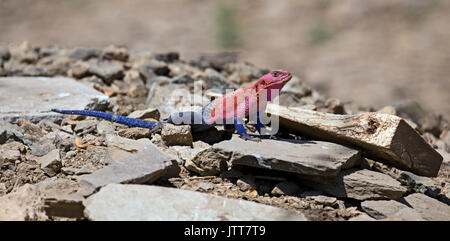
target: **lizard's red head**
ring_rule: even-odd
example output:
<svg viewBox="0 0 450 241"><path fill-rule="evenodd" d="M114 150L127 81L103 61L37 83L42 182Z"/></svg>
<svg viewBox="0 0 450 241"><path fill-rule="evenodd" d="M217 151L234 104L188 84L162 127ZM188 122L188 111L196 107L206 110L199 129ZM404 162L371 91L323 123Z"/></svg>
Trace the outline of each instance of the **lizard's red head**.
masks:
<svg viewBox="0 0 450 241"><path fill-rule="evenodd" d="M267 92L267 100L270 101L277 96L286 83L292 78L292 74L287 71L281 70L275 70L263 76L255 83L253 87L255 88L257 93L261 93L261 90L266 90ZM270 90L279 90L274 92Z"/></svg>

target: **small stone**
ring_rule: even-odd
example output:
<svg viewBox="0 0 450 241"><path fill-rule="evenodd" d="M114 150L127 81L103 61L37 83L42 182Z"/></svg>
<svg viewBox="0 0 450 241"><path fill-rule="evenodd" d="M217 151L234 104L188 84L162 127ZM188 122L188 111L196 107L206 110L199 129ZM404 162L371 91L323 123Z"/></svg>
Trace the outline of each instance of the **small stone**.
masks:
<svg viewBox="0 0 450 241"><path fill-rule="evenodd" d="M103 188L97 193L89 197L84 203L86 208L85 213L89 220L148 220L198 221L227 220L240 221L265 220L307 220L304 215L295 213L282 209L249 201L232 199L217 196L203 193L173 188L145 185L128 185L110 184Z"/></svg>
<svg viewBox="0 0 450 241"><path fill-rule="evenodd" d="M0 121L0 144L4 144L5 143L9 140L13 140L22 142L27 145L31 145L34 141L29 139L25 136L24 130L16 125L10 123L5 121Z"/></svg>
<svg viewBox="0 0 450 241"><path fill-rule="evenodd" d="M204 80L204 84L203 88L208 89L213 89L217 90L221 93L225 93L226 90L231 89L237 89L238 85L232 82L231 82L224 76L219 72L213 69L209 68L207 68L199 78Z"/></svg>
<svg viewBox="0 0 450 241"><path fill-rule="evenodd" d="M60 170L62 166L61 158L60 157L59 150L56 149L38 159L38 163L40 164L41 168L47 175L51 176L55 176Z"/></svg>
<svg viewBox="0 0 450 241"><path fill-rule="evenodd" d="M187 169L197 173L203 176L212 176L220 174L228 169L227 161L229 160L230 156L228 153L216 152L211 150L211 147L198 152L192 159L186 161L185 165Z"/></svg>
<svg viewBox="0 0 450 241"><path fill-rule="evenodd" d="M73 77L79 79L83 78L89 75L89 70L88 66L77 66L68 70L68 76Z"/></svg>
<svg viewBox="0 0 450 241"><path fill-rule="evenodd" d="M107 86L103 86L103 82L102 79L94 75L90 75L92 76L87 76L82 78L79 80L77 81L91 87L99 91L102 91L104 87L108 87ZM88 66L85 67L88 68ZM106 93L105 94L106 96Z"/></svg>
<svg viewBox="0 0 450 241"><path fill-rule="evenodd" d="M56 55L60 52L60 49L55 45L49 45L45 46L41 46L38 51L40 57L45 57L49 56Z"/></svg>
<svg viewBox="0 0 450 241"><path fill-rule="evenodd" d="M386 106L381 109L377 111L379 113L392 115L396 115L397 113L396 109L394 108L396 107L390 106Z"/></svg>
<svg viewBox="0 0 450 241"><path fill-rule="evenodd" d="M101 57L104 59L112 60L116 60L123 61L123 62L127 61L129 56L128 49L124 47L118 47L113 45L109 45L109 46L103 49L101 53Z"/></svg>
<svg viewBox="0 0 450 241"><path fill-rule="evenodd" d="M432 134L428 132L425 132L422 136L423 139L431 146L436 149L437 147L437 141L436 137Z"/></svg>
<svg viewBox="0 0 450 241"><path fill-rule="evenodd" d="M83 60L88 60L92 58L98 58L101 52L99 49L78 48L77 48L73 50L72 51L69 55L70 58L78 59Z"/></svg>
<svg viewBox="0 0 450 241"><path fill-rule="evenodd" d="M105 60L101 61L97 60L91 61L93 60L89 61L89 73L91 73L99 77L107 84L111 84L114 80L120 78L123 73L124 68L122 63L117 61L113 61Z"/></svg>
<svg viewBox="0 0 450 241"><path fill-rule="evenodd" d="M244 83L252 82L257 80L258 78L264 74L265 74L263 70L262 70L250 63L246 62L238 62L236 63L227 63L224 67L227 72L232 73L228 78L229 79L234 82L239 84Z"/></svg>
<svg viewBox="0 0 450 241"><path fill-rule="evenodd" d="M213 184L206 182L199 182L197 183L196 184L198 189L196 190L207 191L212 190L214 188Z"/></svg>
<svg viewBox="0 0 450 241"><path fill-rule="evenodd" d="M157 60L152 58L153 59L148 59L142 63L133 66L135 67L148 79L153 76L157 75L158 76L169 76L170 70L168 67L167 63L160 61Z"/></svg>
<svg viewBox="0 0 450 241"><path fill-rule="evenodd" d="M254 180L250 179L246 178L248 179L239 179L236 181L236 185L238 186L240 190L245 192L251 190L255 189L256 184L255 186Z"/></svg>
<svg viewBox="0 0 450 241"><path fill-rule="evenodd" d="M70 148L73 147L74 142L73 136L66 132L62 131L57 131L53 133L55 133L54 142L55 146L59 149L63 151L69 151Z"/></svg>
<svg viewBox="0 0 450 241"><path fill-rule="evenodd" d="M173 150L176 154L181 160L181 163L178 164L182 164L184 163L186 167L190 170L190 165L194 165L191 163L192 158L194 158L197 153L201 151L210 147L208 144L201 141L198 141L194 142L192 147L188 146L170 146L169 149Z"/></svg>
<svg viewBox="0 0 450 241"><path fill-rule="evenodd" d="M53 140L47 138L43 138L38 142L32 144L30 148L31 150L31 154L37 156L43 156L45 155L56 148L55 144L54 144Z"/></svg>
<svg viewBox="0 0 450 241"><path fill-rule="evenodd" d="M443 150L438 150L440 149L436 150L443 156L443 164L446 165L450 165L450 153L447 152Z"/></svg>
<svg viewBox="0 0 450 241"><path fill-rule="evenodd" d="M36 141L40 139L44 136L44 134L39 126L28 121L19 119L17 124L24 130L25 137L30 140Z"/></svg>
<svg viewBox="0 0 450 241"><path fill-rule="evenodd" d="M15 46L11 46L9 50L11 55L11 59L16 60L22 63L26 63L31 64L36 62L39 58L38 52L36 50L29 42L25 41L20 44L21 45Z"/></svg>
<svg viewBox="0 0 450 241"><path fill-rule="evenodd" d="M107 147L107 154L109 162L112 163L129 155L138 151L144 147L152 144L150 140L146 138L135 140L130 139L121 137L117 135L112 134L108 134L105 138L106 143Z"/></svg>
<svg viewBox="0 0 450 241"><path fill-rule="evenodd" d="M114 125L110 121L102 120L97 124L97 133L101 135L113 134L115 131Z"/></svg>
<svg viewBox="0 0 450 241"><path fill-rule="evenodd" d="M311 199L320 204L331 206L335 204L337 200L335 197L331 197L322 195L318 195L316 196L312 196Z"/></svg>
<svg viewBox="0 0 450 241"><path fill-rule="evenodd" d="M126 94L130 97L133 98L142 97L146 97L148 95L148 91L145 87L144 85L141 85L131 84Z"/></svg>
<svg viewBox="0 0 450 241"><path fill-rule="evenodd" d="M74 175L78 168L70 167L62 167L61 170L62 173L66 175Z"/></svg>
<svg viewBox="0 0 450 241"><path fill-rule="evenodd" d="M6 143L0 146L0 150L11 150L18 151L23 154L24 153L26 152L26 146L20 142L16 141L13 141Z"/></svg>
<svg viewBox="0 0 450 241"><path fill-rule="evenodd" d="M61 172L67 175L80 175L89 174L93 173L96 169L92 164L89 163L84 165L80 168L69 167L65 167L61 168Z"/></svg>
<svg viewBox="0 0 450 241"><path fill-rule="evenodd" d="M0 60L9 60L10 56L10 54L8 48L3 46L0 46Z"/></svg>
<svg viewBox="0 0 450 241"><path fill-rule="evenodd" d="M426 177L416 175L410 172L404 171L402 171L400 175L399 179L405 182L413 192L423 193L429 195L434 196L434 197L438 195L441 190L441 189L438 184L433 181L433 179Z"/></svg>
<svg viewBox="0 0 450 241"><path fill-rule="evenodd" d="M136 128L132 128L122 129L118 131L118 135L125 138L132 139L150 138L152 133L150 129L146 128L140 128L134 127Z"/></svg>
<svg viewBox="0 0 450 241"><path fill-rule="evenodd" d="M441 127L440 123L441 125L442 116L434 113L428 113L423 117L422 117L418 123L423 131L432 133L434 136L439 137L442 131L440 127Z"/></svg>
<svg viewBox="0 0 450 241"><path fill-rule="evenodd" d="M236 52L224 52L226 53L207 54L201 55L198 59L197 61L196 61L200 68L205 69L210 67L220 71L226 68L227 64L231 64L237 62L238 58L238 53ZM229 72L234 72L238 67L233 66L229 66L227 70L231 71Z"/></svg>
<svg viewBox="0 0 450 241"><path fill-rule="evenodd" d="M407 100L402 102L395 105L394 106L399 116L404 118L406 119L410 119L416 123L419 123L420 119L422 119L426 114L426 113L422 108L418 102L410 100Z"/></svg>
<svg viewBox="0 0 450 241"><path fill-rule="evenodd" d="M129 118L144 119L150 119L159 120L160 118L160 114L158 109L154 108L148 108L150 109L143 110L139 110L135 111L128 115Z"/></svg>
<svg viewBox="0 0 450 241"><path fill-rule="evenodd" d="M145 77L143 77L139 71L135 69L131 69L131 70L126 71L123 79L124 83L128 84L129 85L135 84L136 85L145 85L145 80L144 82Z"/></svg>
<svg viewBox="0 0 450 241"><path fill-rule="evenodd" d="M167 53L161 54L157 54L155 55L155 59L157 59L157 60L169 63L174 62L178 60L179 60L179 53L177 52L169 52Z"/></svg>
<svg viewBox="0 0 450 241"><path fill-rule="evenodd" d="M446 145L445 151L449 153L450 153L450 131L448 130L446 130L441 133L440 138Z"/></svg>
<svg viewBox="0 0 450 241"><path fill-rule="evenodd" d="M345 113L343 105L339 99L333 98L329 98L331 99L327 99L325 103L324 103L326 111L326 112L330 113L339 114L343 114Z"/></svg>
<svg viewBox="0 0 450 241"><path fill-rule="evenodd" d="M295 194L300 191L300 188L296 183L288 181L284 181L286 182L281 182L279 183L272 189L271 194L275 196L287 195L291 195Z"/></svg>
<svg viewBox="0 0 450 241"><path fill-rule="evenodd" d="M161 133L162 138L164 141L168 146L181 145L188 146L192 146L193 142L193 139L191 131L191 127L188 125L182 125L178 126L170 124L165 124L167 125L163 125Z"/></svg>
<svg viewBox="0 0 450 241"><path fill-rule="evenodd" d="M36 63L36 67L42 70L42 72L43 72L41 76L59 76L66 75L72 63L72 60L66 56L57 54L58 55L51 55L43 57ZM43 53L46 54L50 54L48 53Z"/></svg>
<svg viewBox="0 0 450 241"><path fill-rule="evenodd" d="M3 162L15 163L15 161L19 160L19 162L21 158L21 154L20 151L16 150L1 150L0 148L0 164Z"/></svg>
<svg viewBox="0 0 450 241"><path fill-rule="evenodd" d="M73 130L77 133L89 133L96 129L96 125L95 121L91 120L83 120L79 122L78 122Z"/></svg>
<svg viewBox="0 0 450 241"><path fill-rule="evenodd" d="M172 79L171 82L171 83L178 84L189 84L194 83L194 80L191 75L187 74L185 74L183 75L177 76Z"/></svg>

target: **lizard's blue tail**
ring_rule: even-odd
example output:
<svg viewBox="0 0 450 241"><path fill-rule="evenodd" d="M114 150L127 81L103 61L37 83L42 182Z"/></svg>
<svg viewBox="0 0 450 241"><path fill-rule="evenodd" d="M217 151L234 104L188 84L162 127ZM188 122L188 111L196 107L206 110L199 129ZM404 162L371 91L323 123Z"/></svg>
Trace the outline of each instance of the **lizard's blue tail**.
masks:
<svg viewBox="0 0 450 241"><path fill-rule="evenodd" d="M98 117L104 119L122 124L129 126L147 128L152 130L153 129L158 126L163 124L167 122L156 122L148 121L117 115L112 114L98 111L84 110L63 110L53 109L50 111L56 112L61 114L80 115Z"/></svg>

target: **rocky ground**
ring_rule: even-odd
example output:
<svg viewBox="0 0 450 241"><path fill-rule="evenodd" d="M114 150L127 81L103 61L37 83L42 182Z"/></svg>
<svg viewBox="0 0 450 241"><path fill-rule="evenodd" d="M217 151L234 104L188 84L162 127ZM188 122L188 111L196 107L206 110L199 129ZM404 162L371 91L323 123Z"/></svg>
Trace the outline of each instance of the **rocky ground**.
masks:
<svg viewBox="0 0 450 241"><path fill-rule="evenodd" d="M192 62L183 61L176 52L130 54L126 47L109 46L102 49L61 49L56 46L33 46L25 41L20 47L0 47L0 167L0 220L115 220L119 219L154 220L450 220L450 163L450 128L447 121L437 114L425 112L416 101L376 109L343 103L337 99L325 97L295 76L285 87L276 105L271 105L267 113L279 108L281 129L274 138L258 142L242 140L232 131L217 127L194 133L189 126L166 125L154 131L129 127L90 117L65 116L50 112L50 108L69 109L94 109L142 119L163 120L171 113L184 107L198 108L204 100L222 93L227 89L247 86L267 71L246 62L238 62L233 54L205 55ZM249 133L257 133L253 126L247 125ZM198 96L194 89L203 89L204 95Z"/></svg>

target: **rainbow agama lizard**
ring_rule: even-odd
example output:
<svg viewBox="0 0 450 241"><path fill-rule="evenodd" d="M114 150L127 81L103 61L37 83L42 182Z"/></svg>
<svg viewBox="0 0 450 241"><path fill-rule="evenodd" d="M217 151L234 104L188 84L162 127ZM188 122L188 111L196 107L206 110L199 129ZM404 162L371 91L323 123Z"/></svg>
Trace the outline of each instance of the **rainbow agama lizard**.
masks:
<svg viewBox="0 0 450 241"><path fill-rule="evenodd" d="M252 116L256 116L256 123L259 133L264 126L260 120L260 113L266 109L267 102L274 99L285 85L292 77L291 73L283 70L275 70L262 76L253 84L246 88L241 88L217 98L205 106L198 112L181 112L170 115L167 121L150 121L126 117L98 111L84 110L64 110L52 109L53 112L64 114L91 116L97 117L129 126L147 128L151 130L161 125L169 123L179 125L190 124L194 131L214 125L233 125L241 137L245 139L251 139L244 128L242 119Z"/></svg>

